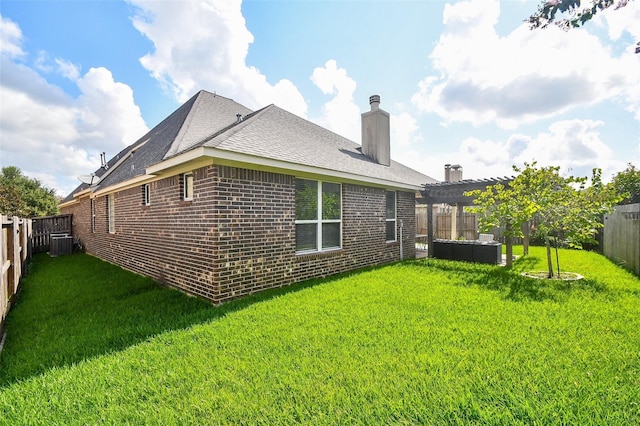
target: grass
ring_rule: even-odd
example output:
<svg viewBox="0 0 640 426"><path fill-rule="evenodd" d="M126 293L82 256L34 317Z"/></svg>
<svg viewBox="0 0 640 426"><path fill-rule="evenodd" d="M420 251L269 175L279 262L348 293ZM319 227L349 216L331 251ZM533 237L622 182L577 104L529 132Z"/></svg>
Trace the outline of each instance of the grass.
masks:
<svg viewBox="0 0 640 426"><path fill-rule="evenodd" d="M56 258L36 257L20 298L7 323L8 338L0 359L0 423L13 424L480 424L640 424L640 280L597 254L562 250L560 254L563 270L581 273L586 278L578 282L550 282L522 277L519 272L544 269L544 250L532 246L530 255L519 259L511 270L493 266L433 260L408 261L263 293L216 308L84 255Z"/></svg>

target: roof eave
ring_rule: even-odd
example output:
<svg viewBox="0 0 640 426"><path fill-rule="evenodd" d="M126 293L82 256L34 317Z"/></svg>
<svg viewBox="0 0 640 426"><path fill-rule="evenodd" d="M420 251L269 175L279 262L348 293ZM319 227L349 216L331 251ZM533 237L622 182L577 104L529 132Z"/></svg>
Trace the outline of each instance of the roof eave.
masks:
<svg viewBox="0 0 640 426"><path fill-rule="evenodd" d="M423 188L423 184L413 184L366 176L323 168L278 160L210 147L199 147L146 168L146 174L163 174L170 170L176 170L184 167L189 162L189 167L193 167L193 162L199 159L198 163L208 164L212 163L249 168L280 173L292 174L300 176L320 176L334 178L343 181L358 183L364 183L375 186L402 189L413 191L418 191Z"/></svg>
<svg viewBox="0 0 640 426"><path fill-rule="evenodd" d="M130 188L130 187L138 185L147 181L152 180L155 176L148 174L140 175L117 184L102 188L98 190L93 193L93 197L95 197L106 194L116 191Z"/></svg>

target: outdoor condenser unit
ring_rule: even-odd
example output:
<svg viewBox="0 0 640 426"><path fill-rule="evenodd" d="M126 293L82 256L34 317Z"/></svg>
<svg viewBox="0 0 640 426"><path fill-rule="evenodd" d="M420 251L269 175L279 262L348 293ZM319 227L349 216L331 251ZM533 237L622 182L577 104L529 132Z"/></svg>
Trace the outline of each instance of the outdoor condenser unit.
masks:
<svg viewBox="0 0 640 426"><path fill-rule="evenodd" d="M73 253L73 236L66 234L50 234L50 249L49 254L51 257L55 257L63 255L68 255Z"/></svg>

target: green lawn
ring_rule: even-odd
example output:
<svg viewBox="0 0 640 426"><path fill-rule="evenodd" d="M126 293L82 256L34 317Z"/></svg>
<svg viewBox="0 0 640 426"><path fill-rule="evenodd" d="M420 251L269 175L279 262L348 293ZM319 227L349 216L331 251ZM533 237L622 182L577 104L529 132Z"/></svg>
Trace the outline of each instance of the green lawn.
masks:
<svg viewBox="0 0 640 426"><path fill-rule="evenodd" d="M511 271L500 267L433 260L408 261L263 293L217 308L85 255L54 258L36 256L18 303L7 320L7 340L0 358L0 424L440 424L573 424L624 425L640 423L640 280L597 254L563 250L560 254L563 270L584 274L586 280L568 283L524 279L518 272L545 269L543 249L532 247L531 255L519 259Z"/></svg>

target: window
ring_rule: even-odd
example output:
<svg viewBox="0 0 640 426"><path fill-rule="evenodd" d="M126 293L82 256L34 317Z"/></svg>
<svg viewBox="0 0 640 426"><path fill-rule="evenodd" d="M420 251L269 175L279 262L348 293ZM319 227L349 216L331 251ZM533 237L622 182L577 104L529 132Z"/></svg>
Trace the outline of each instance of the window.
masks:
<svg viewBox="0 0 640 426"><path fill-rule="evenodd" d="M145 184L144 186L143 184L143 205L148 206L150 205L150 186L149 184Z"/></svg>
<svg viewBox="0 0 640 426"><path fill-rule="evenodd" d="M193 186L194 178L193 173L185 173L183 176L183 200L192 200L193 198Z"/></svg>
<svg viewBox="0 0 640 426"><path fill-rule="evenodd" d="M107 195L107 201L108 223L108 232L111 233L115 233L115 209L114 196L112 193L111 195Z"/></svg>
<svg viewBox="0 0 640 426"><path fill-rule="evenodd" d="M321 251L341 248L341 185L337 183L324 182L304 179L296 179L296 252Z"/></svg>
<svg viewBox="0 0 640 426"><path fill-rule="evenodd" d="M386 241L396 241L396 192L392 191L386 191Z"/></svg>

